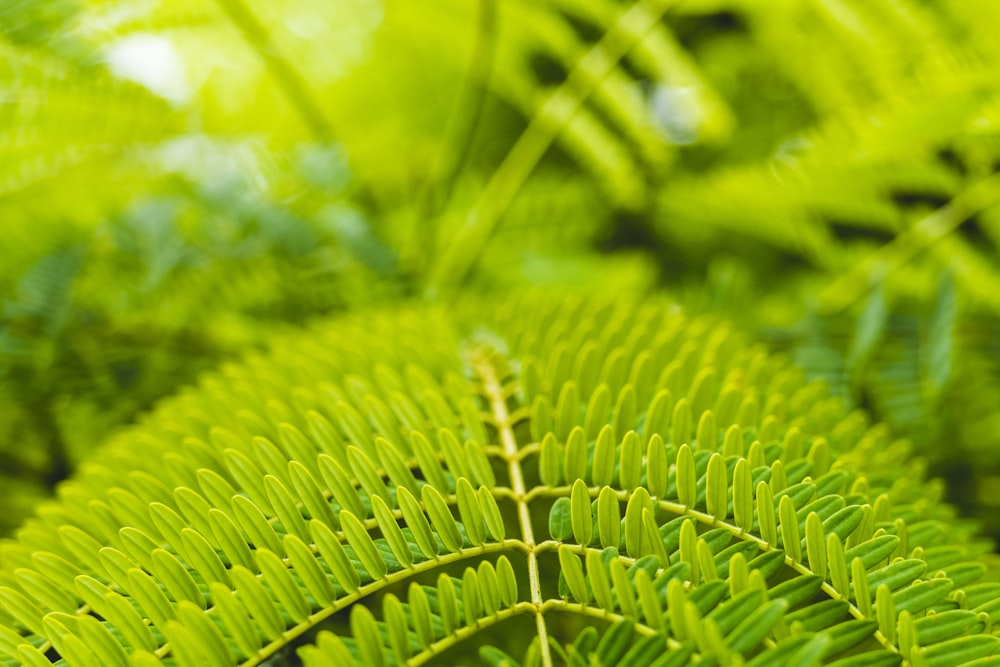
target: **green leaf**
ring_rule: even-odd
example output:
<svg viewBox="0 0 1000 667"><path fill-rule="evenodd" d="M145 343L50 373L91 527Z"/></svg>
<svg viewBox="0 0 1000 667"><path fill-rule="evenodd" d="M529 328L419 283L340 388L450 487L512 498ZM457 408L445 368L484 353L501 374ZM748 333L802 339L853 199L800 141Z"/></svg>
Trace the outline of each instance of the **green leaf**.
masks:
<svg viewBox="0 0 1000 667"><path fill-rule="evenodd" d="M251 551L241 535L238 529L228 514L218 509L213 508L209 513L209 518L213 528L213 537L232 565L240 565L256 571L256 562Z"/></svg>
<svg viewBox="0 0 1000 667"><path fill-rule="evenodd" d="M642 453L639 435L634 431L628 431L623 438L621 445L621 453L619 470L620 486L625 490L632 490L640 485L642 470Z"/></svg>
<svg viewBox="0 0 1000 667"><path fill-rule="evenodd" d="M909 559L896 562L867 574L870 587L876 588L881 585L886 585L890 591L896 590L921 576L926 570L926 563L918 559Z"/></svg>
<svg viewBox="0 0 1000 667"><path fill-rule="evenodd" d="M888 320L888 310L886 303L885 291L882 283L877 283L870 292L862 313L857 322L855 333L847 357L847 367L853 375L857 376L872 356L877 345L883 338Z"/></svg>
<svg viewBox="0 0 1000 667"><path fill-rule="evenodd" d="M643 511L652 511L654 506L647 490L643 487L636 487L627 501L624 522L625 543L627 552L632 558L637 558L646 554L651 550L651 545L643 539L644 533L642 519Z"/></svg>
<svg viewBox="0 0 1000 667"><path fill-rule="evenodd" d="M830 572L831 581L838 594L846 597L850 595L850 582L845 555L841 539L836 533L830 533L827 538L827 559Z"/></svg>
<svg viewBox="0 0 1000 667"><path fill-rule="evenodd" d="M953 582L944 578L936 578L931 580L919 580L892 595L893 606L900 612L906 611L914 614L923 611L933 604L944 598L953 588Z"/></svg>
<svg viewBox="0 0 1000 667"><path fill-rule="evenodd" d="M561 480L561 469L564 453L561 446L558 442L554 433L550 432L543 437L540 445L539 456L539 473L541 481L544 485L551 486L558 486Z"/></svg>
<svg viewBox="0 0 1000 667"><path fill-rule="evenodd" d="M496 569L498 593L501 603L508 608L516 603L518 596L517 584L512 565L506 556L501 556L497 561Z"/></svg>
<svg viewBox="0 0 1000 667"><path fill-rule="evenodd" d="M684 612L687 602L687 597L683 582L678 579L669 579L666 592L667 610L670 622L670 632L677 641L684 642L689 638L686 616Z"/></svg>
<svg viewBox="0 0 1000 667"><path fill-rule="evenodd" d="M629 621L619 621L611 626L604 634L597 645L595 653L601 664L614 665L623 657L631 645L634 632L634 624Z"/></svg>
<svg viewBox="0 0 1000 667"><path fill-rule="evenodd" d="M706 499L707 513L721 520L726 519L728 507L728 482L725 462L720 453L713 453L709 459L706 477Z"/></svg>
<svg viewBox="0 0 1000 667"><path fill-rule="evenodd" d="M661 566L665 568L670 565L670 558L663 541L653 512L649 507L642 507L642 536L643 544L648 546L649 551L657 558Z"/></svg>
<svg viewBox="0 0 1000 667"><path fill-rule="evenodd" d="M882 649L878 650L861 653L832 662L826 664L829 667L895 667L901 664L903 660L903 656L895 652Z"/></svg>
<svg viewBox="0 0 1000 667"><path fill-rule="evenodd" d="M306 587L310 594L321 607L329 604L335 599L336 595L332 585L308 546L299 537L289 534L284 539L285 549L292 567Z"/></svg>
<svg viewBox="0 0 1000 667"><path fill-rule="evenodd" d="M691 581L695 583L699 582L698 538L694 521L690 519L686 519L681 523L680 532L679 549L680 561L690 566L691 570Z"/></svg>
<svg viewBox="0 0 1000 667"><path fill-rule="evenodd" d="M688 400L682 397L675 405L671 422L670 444L678 447L687 443L691 433L692 413ZM682 500L682 504L686 504Z"/></svg>
<svg viewBox="0 0 1000 667"><path fill-rule="evenodd" d="M659 437L661 441L668 428L673 406L673 398L669 390L661 387L654 396L645 417L643 430L644 442L649 443L654 436Z"/></svg>
<svg viewBox="0 0 1000 667"><path fill-rule="evenodd" d="M257 630L244 607L227 587L218 583L212 583L209 588L213 602L227 633L231 637L244 658L249 658L255 655L260 647Z"/></svg>
<svg viewBox="0 0 1000 667"><path fill-rule="evenodd" d="M984 635L973 635L949 640L915 651L914 654L919 654L922 664L928 667L945 667L951 665L967 665L978 659L997 655L1000 651L1000 638Z"/></svg>
<svg viewBox="0 0 1000 667"><path fill-rule="evenodd" d="M580 398L576 382L569 381L565 383L560 390L555 412L556 419L555 433L560 439L565 439L576 424L580 408ZM557 481L551 485L558 485Z"/></svg>
<svg viewBox="0 0 1000 667"><path fill-rule="evenodd" d="M505 526L502 514L496 500L490 490L485 486L480 486L477 492L480 507L482 511L485 524L490 536L498 542L502 542L505 538Z"/></svg>
<svg viewBox="0 0 1000 667"><path fill-rule="evenodd" d="M707 617L713 620L723 634L728 634L737 625L762 604L765 598L763 592L755 590L749 590L736 595L729 600L713 610Z"/></svg>
<svg viewBox="0 0 1000 667"><path fill-rule="evenodd" d="M740 459L736 463L733 474L733 510L734 522L741 531L750 532L753 526L753 483L749 463L746 459Z"/></svg>
<svg viewBox="0 0 1000 667"><path fill-rule="evenodd" d="M611 484L614 477L616 444L613 427L607 425L600 431L595 445L591 476L592 486L606 486Z"/></svg>
<svg viewBox="0 0 1000 667"><path fill-rule="evenodd" d="M899 543L899 538L893 535L881 535L849 549L845 553L845 559L852 564L855 558L860 559L863 566L866 570L887 558L897 547Z"/></svg>
<svg viewBox="0 0 1000 667"><path fill-rule="evenodd" d="M876 590L876 597L875 610L880 632L886 637L887 641L895 643L896 639L897 613L893 602L890 587L885 584L880 584Z"/></svg>
<svg viewBox="0 0 1000 667"><path fill-rule="evenodd" d="M177 613L178 620L183 624L185 630L190 633L191 638L197 643L199 659L207 659L212 665L235 665L236 661L229 649L224 638L218 628L205 614L201 608L187 601L182 601L178 604Z"/></svg>
<svg viewBox="0 0 1000 667"><path fill-rule="evenodd" d="M480 506L478 497L470 482L464 478L460 478L457 483L456 494L459 513L467 535L473 546L480 546L485 540L485 527L482 508Z"/></svg>
<svg viewBox="0 0 1000 667"><path fill-rule="evenodd" d="M470 626L474 625L476 621L483 613L481 598L478 582L478 576L475 570L467 567L463 573L461 591L462 608L464 616L465 625Z"/></svg>
<svg viewBox="0 0 1000 667"><path fill-rule="evenodd" d="M137 649L156 651L157 643L148 627L143 623L142 619L125 598L112 591L105 595L102 615L120 631L128 643Z"/></svg>
<svg viewBox="0 0 1000 667"><path fill-rule="evenodd" d="M306 620L311 612L310 606L302 592L290 574L285 563L276 555L266 550L260 550L257 555L258 561L264 581L275 595L283 610L287 612L295 622L300 623Z"/></svg>
<svg viewBox="0 0 1000 667"><path fill-rule="evenodd" d="M780 498L779 507L780 526L782 539L782 546L788 557L797 562L802 560L798 518L796 513L795 506L790 496L785 495Z"/></svg>
<svg viewBox="0 0 1000 667"><path fill-rule="evenodd" d="M340 585L349 593L357 593L360 583L359 576L340 541L327 525L320 521L315 519L310 522L310 531L313 541L319 550L332 574Z"/></svg>
<svg viewBox="0 0 1000 667"><path fill-rule="evenodd" d="M449 552L458 552L462 546L462 538L457 525L448 507L440 493L430 485L426 485L420 490L426 511L436 532Z"/></svg>
<svg viewBox="0 0 1000 667"><path fill-rule="evenodd" d="M809 566L811 571L821 577L826 577L827 569L827 547L824 537L824 527L819 515L811 511L806 517L806 535L805 539Z"/></svg>
<svg viewBox="0 0 1000 667"><path fill-rule="evenodd" d="M397 501L405 522L422 554L428 559L436 557L438 553L438 545L427 519L420 507L419 503L411 492L401 485L397 490Z"/></svg>
<svg viewBox="0 0 1000 667"><path fill-rule="evenodd" d="M687 444L679 446L676 463L676 484L678 501L687 508L695 508L697 496L697 479L693 454L692 450Z"/></svg>
<svg viewBox="0 0 1000 667"><path fill-rule="evenodd" d="M350 618L350 624L351 632L355 639L362 663L374 667L386 667L385 653L380 631L372 614L364 605L355 605L351 607Z"/></svg>
<svg viewBox="0 0 1000 667"><path fill-rule="evenodd" d="M843 600L827 599L809 605L801 609L786 615L785 620L790 625L798 622L804 631L815 632L829 628L841 621L849 614L849 603Z"/></svg>
<svg viewBox="0 0 1000 667"><path fill-rule="evenodd" d="M573 484L571 491L570 504L570 513L574 539L581 545L589 545L592 539L593 519L591 508L591 499L585 482L578 478Z"/></svg>
<svg viewBox="0 0 1000 667"><path fill-rule="evenodd" d="M448 490L448 484L444 472L434 451L426 437L418 431L412 431L410 437L410 442L420 470L429 484L438 490ZM357 514L362 514L354 508L349 508Z"/></svg>
<svg viewBox="0 0 1000 667"><path fill-rule="evenodd" d="M347 540L365 569L373 579L379 579L385 576L387 572L386 564L371 537L361 522L353 514L343 509L339 516L340 522ZM428 494L425 493L425 501Z"/></svg>
<svg viewBox="0 0 1000 667"><path fill-rule="evenodd" d="M558 554L561 571L565 578L573 597L580 603L585 604L589 602L589 597L586 578L579 558L567 545L559 545Z"/></svg>
<svg viewBox="0 0 1000 667"><path fill-rule="evenodd" d="M698 540L696 549L697 551L698 570L704 582L716 581L720 579L715 563L714 554L708 544L703 540Z"/></svg>
<svg viewBox="0 0 1000 667"><path fill-rule="evenodd" d="M509 655L492 646L481 646L479 649L479 658L490 667L518 667L519 663Z"/></svg>
<svg viewBox="0 0 1000 667"><path fill-rule="evenodd" d="M938 291L927 342L924 369L924 373L930 397L937 398L952 377L954 362L954 331L956 326L958 313L955 281L951 273L945 271L938 284Z"/></svg>
<svg viewBox="0 0 1000 667"><path fill-rule="evenodd" d="M666 447L659 433L653 433L648 440L646 459L647 487L651 495L657 498L661 498L665 496L669 479L666 451Z"/></svg>
<svg viewBox="0 0 1000 667"><path fill-rule="evenodd" d="M924 646L929 646L963 634L970 628L980 621L973 611L955 609L919 618L914 621L914 626L917 644Z"/></svg>
<svg viewBox="0 0 1000 667"><path fill-rule="evenodd" d="M768 592L768 597L772 599L782 599L788 602L789 608L793 608L810 599L821 589L823 582L821 578L815 575L803 575L785 581L771 588Z"/></svg>
<svg viewBox="0 0 1000 667"><path fill-rule="evenodd" d="M239 526L248 536L252 545L258 549L265 548L276 553L283 554L283 548L274 530L259 507L246 497L237 495L232 498L232 509Z"/></svg>
<svg viewBox="0 0 1000 667"><path fill-rule="evenodd" d="M759 482L756 489L757 508L761 538L770 545L777 546L778 532L773 497L771 489L768 483L764 482Z"/></svg>
<svg viewBox="0 0 1000 667"><path fill-rule="evenodd" d="M586 435L583 429L579 427L575 427L570 433L567 439L564 456L564 466L565 476L567 481L574 481L578 479L583 479L586 473L587 463L587 446Z"/></svg>
<svg viewBox="0 0 1000 667"><path fill-rule="evenodd" d="M486 451L480 443L474 440L469 440L463 449L465 455L465 459L469 465L469 470L475 483L487 486L496 486L497 481L495 476L489 459L486 455Z"/></svg>
<svg viewBox="0 0 1000 667"><path fill-rule="evenodd" d="M813 637L791 656L788 663L792 665L812 666L821 664L822 658L829 642L829 638L822 633Z"/></svg>
<svg viewBox="0 0 1000 667"><path fill-rule="evenodd" d="M148 618L156 625L165 625L166 621L174 618L174 609L160 588L152 578L142 570L138 568L128 570L129 592L142 608Z"/></svg>
<svg viewBox="0 0 1000 667"><path fill-rule="evenodd" d="M605 486L599 493L597 515L599 537L602 547L619 547L621 540L621 518L619 500L612 487Z"/></svg>
<svg viewBox="0 0 1000 667"><path fill-rule="evenodd" d="M646 625L654 629L660 629L663 611L659 600L659 596L653 585L650 575L646 570L639 569L636 573L634 582L640 607L641 608Z"/></svg>
<svg viewBox="0 0 1000 667"><path fill-rule="evenodd" d="M635 619L639 618L636 605L635 592L631 581L623 564L619 559L616 558L610 561L609 569L611 577L612 587L617 599L618 606L621 611L622 615Z"/></svg>
<svg viewBox="0 0 1000 667"><path fill-rule="evenodd" d="M411 582L408 589L408 599L411 621L420 646L425 649L434 641L433 620L429 600L422 586L415 582Z"/></svg>
<svg viewBox="0 0 1000 667"><path fill-rule="evenodd" d="M726 431L723 441L722 453L724 458L737 457L742 457L744 453L744 442L742 430L738 424L732 424ZM739 417L741 423L753 424L756 423L756 417L742 416Z"/></svg>
<svg viewBox="0 0 1000 667"><path fill-rule="evenodd" d="M760 606L750 614L743 617L726 637L726 642L731 651L742 654L747 654L760 644L782 617L789 606L788 602L784 600L773 600Z"/></svg>
<svg viewBox="0 0 1000 667"><path fill-rule="evenodd" d="M382 600L382 612L389 644L397 664L403 664L410 658L408 624L406 614L398 598L390 592Z"/></svg>
<svg viewBox="0 0 1000 667"><path fill-rule="evenodd" d="M701 413L696 433L697 451L704 451L715 452L718 444L718 439L715 415L710 411L706 410Z"/></svg>
<svg viewBox="0 0 1000 667"><path fill-rule="evenodd" d="M459 626L459 609L453 579L444 573L440 573L437 582L438 614L440 615L444 631L446 635L454 632Z"/></svg>
<svg viewBox="0 0 1000 667"><path fill-rule="evenodd" d="M570 498L560 497L554 503L550 509L549 516L549 532L553 540L561 541L565 541L573 534L572 513L572 503ZM579 479L578 482L583 483Z"/></svg>

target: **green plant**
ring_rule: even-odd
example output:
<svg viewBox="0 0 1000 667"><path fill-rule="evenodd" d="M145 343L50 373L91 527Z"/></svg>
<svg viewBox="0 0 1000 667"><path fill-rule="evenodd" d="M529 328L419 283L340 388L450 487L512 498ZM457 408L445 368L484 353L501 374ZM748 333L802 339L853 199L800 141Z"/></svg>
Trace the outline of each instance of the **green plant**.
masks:
<svg viewBox="0 0 1000 667"><path fill-rule="evenodd" d="M472 301L449 308L421 305L355 312L275 340L272 351L222 368L107 443L0 551L0 654L8 664L126 665L285 664L293 648L307 665L469 663L473 647L487 664L516 664L987 665L1000 648L993 631L1000 588L990 543L975 539L973 525L956 517L907 445L804 378L788 361L769 355L712 318L689 319L663 298L631 304L569 297Z"/></svg>

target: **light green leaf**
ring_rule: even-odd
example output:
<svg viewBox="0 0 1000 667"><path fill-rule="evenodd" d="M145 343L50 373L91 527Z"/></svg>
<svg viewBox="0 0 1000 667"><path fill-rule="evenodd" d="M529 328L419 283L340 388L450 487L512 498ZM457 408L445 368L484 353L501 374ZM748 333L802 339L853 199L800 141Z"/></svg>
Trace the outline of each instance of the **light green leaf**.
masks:
<svg viewBox="0 0 1000 667"><path fill-rule="evenodd" d="M565 541L573 534L572 511L571 498L559 497L554 503L550 509L549 516L549 532L553 540L561 541ZM578 482L583 483L579 479Z"/></svg>
<svg viewBox="0 0 1000 667"><path fill-rule="evenodd" d="M571 520L574 538L580 545L589 545L592 539L593 517L591 509L591 501L588 488L583 480L577 479L573 484L571 492L570 505Z"/></svg>
<svg viewBox="0 0 1000 667"><path fill-rule="evenodd" d="M621 539L621 517L619 501L613 489L606 486L600 490L598 498L597 521L598 525L599 539L603 547L619 547Z"/></svg>
<svg viewBox="0 0 1000 667"><path fill-rule="evenodd" d="M361 522L352 514L343 509L338 516L346 538L365 569L373 579L379 579L385 576L387 572L386 564L371 537ZM262 570L264 565L260 562ZM423 487L427 489L431 487Z"/></svg>
<svg viewBox="0 0 1000 667"><path fill-rule="evenodd" d="M363 605L355 605L351 607L350 618L350 624L351 632L355 639L362 663L371 667L386 667L385 652L380 631L372 613Z"/></svg>
<svg viewBox="0 0 1000 667"><path fill-rule="evenodd" d="M583 428L576 427L570 431L565 448L564 469L567 482L572 482L579 479L583 479L586 473L587 461L587 437Z"/></svg>

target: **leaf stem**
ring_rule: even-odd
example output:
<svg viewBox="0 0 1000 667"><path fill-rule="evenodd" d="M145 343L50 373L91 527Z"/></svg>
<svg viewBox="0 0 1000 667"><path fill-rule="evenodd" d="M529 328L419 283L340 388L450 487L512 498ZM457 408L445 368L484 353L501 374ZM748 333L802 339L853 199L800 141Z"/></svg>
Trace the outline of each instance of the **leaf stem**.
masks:
<svg viewBox="0 0 1000 667"><path fill-rule="evenodd" d="M510 479L517 506L522 541L527 547L529 582L531 601L537 610L536 617L537 632L540 640L541 662L544 667L552 667L553 663L549 643L548 632L543 611L544 600L541 592L540 575L526 487L517 444L503 388L492 364L482 355L474 366L480 378L483 391L490 404L493 418L508 466Z"/></svg>

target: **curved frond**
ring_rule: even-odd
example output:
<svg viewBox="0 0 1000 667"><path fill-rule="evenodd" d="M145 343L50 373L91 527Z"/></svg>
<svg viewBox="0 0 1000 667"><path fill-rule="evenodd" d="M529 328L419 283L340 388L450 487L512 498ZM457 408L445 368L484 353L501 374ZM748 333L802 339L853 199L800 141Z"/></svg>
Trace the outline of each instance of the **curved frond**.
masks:
<svg viewBox="0 0 1000 667"><path fill-rule="evenodd" d="M477 645L487 664L549 664L595 658L603 664L685 664L696 659L753 664L896 664L903 659L949 665L998 652L992 630L996 592L988 545L943 502L904 443L829 396L784 360L748 344L721 322L688 318L663 301L639 305L570 299L557 306L542 298L487 304L469 302L450 312L425 306L347 316L282 339L271 352L229 366L161 406L143 424L113 439L0 552L0 617L4 624L0 653L28 665L57 656L72 665L169 662L256 665L294 645L307 664L425 664ZM538 639L495 646L500 625L523 623Z"/></svg>

